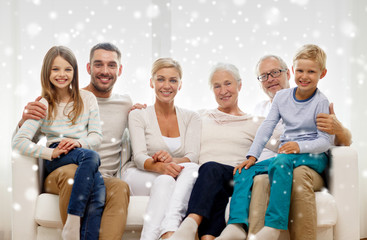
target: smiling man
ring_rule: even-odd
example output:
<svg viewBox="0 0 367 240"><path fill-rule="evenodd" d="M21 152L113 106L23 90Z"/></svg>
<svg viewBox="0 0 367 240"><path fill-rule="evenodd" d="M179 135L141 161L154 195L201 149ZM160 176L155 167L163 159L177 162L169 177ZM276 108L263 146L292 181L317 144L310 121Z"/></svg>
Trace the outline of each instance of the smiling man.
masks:
<svg viewBox="0 0 367 240"><path fill-rule="evenodd" d="M287 66L285 62L279 57L274 55L267 55L262 58L259 61L256 68L256 73L261 84L263 91L268 95L269 99L259 103L263 106L267 106L270 110L271 103L277 91L290 87L289 83L290 75L290 71ZM268 115L263 113L259 115ZM261 109L265 109L262 106Z"/></svg>
<svg viewBox="0 0 367 240"><path fill-rule="evenodd" d="M111 96L112 90L115 83L117 79L121 74L122 70L122 65L120 64L121 54L120 52L98 48L102 46L97 45L91 49L90 56L90 61L87 65L87 70L91 77L90 83L85 89L90 91L94 93L98 97L106 98Z"/></svg>

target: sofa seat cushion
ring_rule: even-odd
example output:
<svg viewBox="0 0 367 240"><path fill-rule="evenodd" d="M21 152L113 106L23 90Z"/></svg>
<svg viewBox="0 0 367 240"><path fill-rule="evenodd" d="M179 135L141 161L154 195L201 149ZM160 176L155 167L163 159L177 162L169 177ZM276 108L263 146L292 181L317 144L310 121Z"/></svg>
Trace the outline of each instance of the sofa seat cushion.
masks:
<svg viewBox="0 0 367 240"><path fill-rule="evenodd" d="M54 194L42 193L37 198L35 214L35 220L37 224L44 227L55 228L62 228L62 221L60 216L59 207L59 196ZM145 211L149 200L149 196L132 196L129 203L128 212L127 224L126 229L133 230L141 230L143 224Z"/></svg>
<svg viewBox="0 0 367 240"><path fill-rule="evenodd" d="M149 198L149 196L131 196L129 205L128 209L128 213L126 229L129 230L141 230L143 225L146 208L148 204Z"/></svg>
<svg viewBox="0 0 367 240"><path fill-rule="evenodd" d="M42 193L37 197L35 213L35 221L36 221L38 225L51 228L61 228L63 227L61 218L59 210L59 197L58 195L46 193Z"/></svg>
<svg viewBox="0 0 367 240"><path fill-rule="evenodd" d="M35 221L41 226L52 228L62 228L62 223L59 211L59 195L44 193L38 196L35 213ZM326 191L322 191L320 192L316 192L317 222L317 227L326 227L335 225L337 220L337 209L335 199L331 194ZM131 196L129 205L126 229L129 230L141 230L143 224L145 211L149 200L149 196ZM229 212L227 212L227 219Z"/></svg>
<svg viewBox="0 0 367 240"><path fill-rule="evenodd" d="M327 190L322 190L324 191L316 192L315 195L316 199L317 221L317 227L324 227L333 226L336 224L337 220L337 207L335 199Z"/></svg>
<svg viewBox="0 0 367 240"><path fill-rule="evenodd" d="M315 192L316 203L317 219L317 227L320 228L331 227L335 225L337 220L337 207L335 199L326 189L325 190L317 192ZM225 216L227 222L229 217L229 212L230 200L227 206Z"/></svg>
<svg viewBox="0 0 367 240"><path fill-rule="evenodd" d="M38 226L37 229L37 239L35 240L62 240L62 235L61 237L62 231L62 229L57 228L53 228L41 226Z"/></svg>

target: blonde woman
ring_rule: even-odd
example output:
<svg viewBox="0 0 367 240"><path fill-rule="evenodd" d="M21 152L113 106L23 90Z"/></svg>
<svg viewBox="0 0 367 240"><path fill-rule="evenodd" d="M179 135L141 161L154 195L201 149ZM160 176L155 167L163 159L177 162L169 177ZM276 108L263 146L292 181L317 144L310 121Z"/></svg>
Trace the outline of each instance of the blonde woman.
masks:
<svg viewBox="0 0 367 240"><path fill-rule="evenodd" d="M142 240L167 238L176 231L186 213L188 202L192 188L197 176L198 167L197 163L200 149L201 121L197 113L177 107L174 103L175 97L182 85L182 69L178 62L170 58L160 58L153 63L150 82L150 86L155 92L155 104L144 109L132 111L129 116L129 125L133 154L133 160L127 164L127 169L123 175L123 179L130 185L131 195L150 195L150 200L146 212L141 238Z"/></svg>

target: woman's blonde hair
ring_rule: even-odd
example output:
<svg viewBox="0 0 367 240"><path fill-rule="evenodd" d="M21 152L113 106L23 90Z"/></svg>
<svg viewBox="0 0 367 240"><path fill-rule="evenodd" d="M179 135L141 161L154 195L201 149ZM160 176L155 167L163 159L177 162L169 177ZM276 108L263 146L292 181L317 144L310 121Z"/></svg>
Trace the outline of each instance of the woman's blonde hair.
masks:
<svg viewBox="0 0 367 240"><path fill-rule="evenodd" d="M182 79L182 69L179 63L175 60L171 58L159 58L153 63L151 71L151 76L154 77L154 76L157 72L158 71L163 68L175 68L177 71L179 75L180 79Z"/></svg>
<svg viewBox="0 0 367 240"><path fill-rule="evenodd" d="M52 65L56 57L59 56L65 60L72 66L73 70L73 78L71 84L69 85L69 89L71 96L68 103L73 102L72 110L68 113L67 117L71 120L72 124L75 124L77 119L83 111L83 101L81 97L79 92L78 69L77 61L74 55L70 49L64 46L54 46L47 52L44 58L41 73L41 79L42 91L41 96L47 100L49 105L48 108L48 120L54 120L57 114L57 110L56 105L58 101L58 97L56 91L55 86L51 83L50 78Z"/></svg>
<svg viewBox="0 0 367 240"><path fill-rule="evenodd" d="M327 58L326 54L319 46L312 44L307 44L305 45L304 45L300 48L297 51L294 57L293 58L293 63L294 65L296 60L303 59L310 60L314 61L319 64L320 70L322 71L326 69L326 58Z"/></svg>

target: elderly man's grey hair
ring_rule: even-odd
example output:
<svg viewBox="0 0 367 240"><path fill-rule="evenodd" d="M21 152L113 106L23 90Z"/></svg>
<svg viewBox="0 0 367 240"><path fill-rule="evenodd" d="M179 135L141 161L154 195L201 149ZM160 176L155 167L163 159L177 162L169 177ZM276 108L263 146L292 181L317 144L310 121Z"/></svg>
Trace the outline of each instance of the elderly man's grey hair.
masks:
<svg viewBox="0 0 367 240"><path fill-rule="evenodd" d="M267 59L272 58L273 58L279 61L280 65L282 69L288 69L288 67L284 60L280 57L275 55L266 55L262 57L261 57L257 64L255 69L257 77L258 76L262 73L259 72L259 66L261 62Z"/></svg>
<svg viewBox="0 0 367 240"><path fill-rule="evenodd" d="M231 74L238 83L241 83L242 80L240 76L238 68L234 65L229 63L220 63L222 62L218 63L212 68L209 78L209 84L212 89L213 87L212 79L214 74L215 73L218 71L225 71Z"/></svg>

